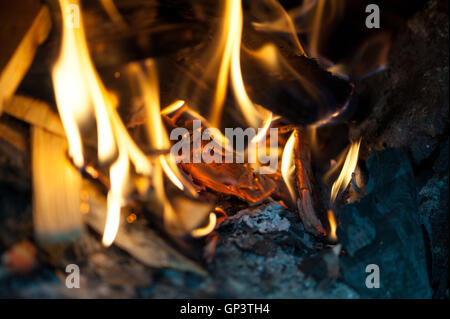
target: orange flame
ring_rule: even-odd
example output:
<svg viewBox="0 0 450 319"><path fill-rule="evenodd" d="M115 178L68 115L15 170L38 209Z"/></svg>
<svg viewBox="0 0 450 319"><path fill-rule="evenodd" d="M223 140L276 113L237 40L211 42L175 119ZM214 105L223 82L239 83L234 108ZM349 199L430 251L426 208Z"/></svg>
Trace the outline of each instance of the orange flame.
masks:
<svg viewBox="0 0 450 319"><path fill-rule="evenodd" d="M329 223L330 227L330 231L329 236L330 241L335 242L337 241L337 233L336 235L337 224L334 213L330 208L327 213Z"/></svg>

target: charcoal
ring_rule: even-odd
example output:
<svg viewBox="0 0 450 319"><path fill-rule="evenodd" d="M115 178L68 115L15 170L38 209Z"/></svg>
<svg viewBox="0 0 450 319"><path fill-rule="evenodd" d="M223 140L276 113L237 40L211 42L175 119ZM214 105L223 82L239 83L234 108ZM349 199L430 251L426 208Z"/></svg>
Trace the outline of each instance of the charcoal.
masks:
<svg viewBox="0 0 450 319"><path fill-rule="evenodd" d="M419 222L415 183L411 163L405 149L388 149L380 152L373 152L367 163L369 178L367 189L368 194L360 202L347 205L342 208L339 214L340 223L337 230L338 237L349 254L342 254L340 260L343 276L343 280L360 293L363 298L424 298L431 297L431 289L428 281L424 239ZM371 264L379 265L380 273L380 288L366 288L366 267Z"/></svg>

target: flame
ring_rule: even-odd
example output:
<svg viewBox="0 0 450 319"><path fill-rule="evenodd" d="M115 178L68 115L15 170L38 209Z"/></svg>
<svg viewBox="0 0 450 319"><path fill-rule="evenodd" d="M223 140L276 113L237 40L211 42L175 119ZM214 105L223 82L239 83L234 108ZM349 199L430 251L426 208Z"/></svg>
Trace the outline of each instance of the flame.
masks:
<svg viewBox="0 0 450 319"><path fill-rule="evenodd" d="M270 32L286 33L290 33L291 37L295 37L298 32L304 32L308 31L307 28L302 28L294 24L294 21L298 19L303 18L310 12L314 9L317 3L317 0L304 0L301 5L286 12L283 7L281 7L284 12L280 12L283 14L279 18L274 21L267 22L261 23L254 22L252 23L256 30Z"/></svg>
<svg viewBox="0 0 450 319"><path fill-rule="evenodd" d="M218 127L225 99L228 83L228 77L232 78L231 79L234 95L243 114L247 122L253 127L257 127L262 120L266 120L271 116L267 110L258 110L247 94L242 76L240 60L241 45L241 41L243 25L243 17L241 5L241 0L225 0L225 12L223 20L223 24L219 35L220 43L219 47L222 51L214 99L211 116L211 123L214 127Z"/></svg>
<svg viewBox="0 0 450 319"><path fill-rule="evenodd" d="M175 102L164 108L160 113L163 115L167 115L172 113L176 111L181 108L181 107L185 105L185 101L181 100L179 100Z"/></svg>
<svg viewBox="0 0 450 319"><path fill-rule="evenodd" d="M329 236L330 241L335 242L338 240L336 232L337 226L337 224L333 210L329 209L327 212L327 215L330 227L330 232L328 236Z"/></svg>
<svg viewBox="0 0 450 319"><path fill-rule="evenodd" d="M283 152L281 166L281 172L283 179L285 182L289 191L291 197L295 203L296 199L295 185L292 177L293 177L295 170L294 154L295 140L295 130L288 139Z"/></svg>
<svg viewBox="0 0 450 319"><path fill-rule="evenodd" d="M178 178L176 174L169 165L169 164L166 158L168 158L166 156L162 155L160 157L160 161L163 169L166 174L173 184L177 186L180 190L184 190L184 188L183 184Z"/></svg>
<svg viewBox="0 0 450 319"><path fill-rule="evenodd" d="M150 175L152 171L151 164L129 135L115 108L117 99L105 89L90 57L81 16L79 18L80 24L76 26L70 25L66 8L80 5L79 0L59 0L62 15L64 19L60 54L52 70L52 77L57 105L69 144L69 154L77 167L83 167L84 159L80 128L89 124L89 117L93 113L96 119L98 144L98 158L100 163L108 163L118 153L118 158L110 167L111 188L108 193L107 200L107 214L103 239L103 244L107 246L112 244L117 233L120 222L120 210L124 202L125 188L129 178L129 165L130 160L138 173ZM87 173L93 170L87 166Z"/></svg>
<svg viewBox="0 0 450 319"><path fill-rule="evenodd" d="M118 160L111 166L110 171L111 188L108 193L107 198L107 213L105 227L102 242L104 246L110 246L113 242L119 229L121 208L124 203L124 195L129 172L129 161L126 155L122 153L119 156Z"/></svg>
<svg viewBox="0 0 450 319"><path fill-rule="evenodd" d="M265 121L262 130L259 131L257 135L256 135L252 138L251 143L255 143L255 144L259 142L266 136L267 132L269 129L273 119L273 115L271 112L268 115L268 117Z"/></svg>
<svg viewBox="0 0 450 319"><path fill-rule="evenodd" d="M81 16L80 25L71 27L69 23L63 23L63 28L61 50L57 61L52 71L52 77L55 89L55 95L57 104L69 143L69 153L77 167L81 167L84 163L80 130L80 126L86 124L93 107L97 119L98 141L99 150L98 155L100 162L106 162L115 155L116 148L111 125L108 120L107 109L112 107L112 100L108 95L96 71L90 58ZM63 18L68 18L65 8L69 5L80 5L78 0L59 0Z"/></svg>
<svg viewBox="0 0 450 319"><path fill-rule="evenodd" d="M346 158L339 176L338 176L337 180L333 183L330 197L330 201L332 204L335 200L339 192L345 190L349 183L350 183L352 174L356 167L358 159L360 145L362 140L360 138L359 141L352 143L347 154Z"/></svg>
<svg viewBox="0 0 450 319"><path fill-rule="evenodd" d="M194 230L191 232L191 236L196 238L205 236L212 232L216 226L217 218L215 213L211 212L209 216L209 220L208 225L207 225L204 227L198 228Z"/></svg>
<svg viewBox="0 0 450 319"><path fill-rule="evenodd" d="M170 146L170 142L165 128L162 121L161 115L159 95L159 89L156 66L153 60L150 59L145 61L144 66L148 73L147 76L138 63L132 63L128 66L130 71L136 78L140 87L140 90L143 96L147 113L147 132L151 146L160 151L169 150ZM187 190L192 196L197 197L198 195L191 183L183 176L170 154L166 155L160 155L158 159L163 171L176 187L182 190ZM162 111L169 113L174 110L181 107L184 103L183 101L178 101Z"/></svg>
<svg viewBox="0 0 450 319"><path fill-rule="evenodd" d="M319 55L318 51L319 51L320 32L321 30L322 20L325 4L325 0L318 0L317 6L316 7L313 25L311 36L310 51L312 56L314 57L318 57Z"/></svg>
<svg viewBox="0 0 450 319"><path fill-rule="evenodd" d="M128 26L115 5L113 0L100 0L100 2L106 12L110 18L119 28L124 29L128 29Z"/></svg>
<svg viewBox="0 0 450 319"><path fill-rule="evenodd" d="M263 23L253 22L252 24L256 30L269 31L273 31L276 29L280 30L287 32L291 39L294 45L297 50L297 54L300 55L306 56L306 53L298 37L296 29L293 20L289 14L280 3L276 0L265 1L271 6L270 10L278 13L279 17L275 22L267 23Z"/></svg>

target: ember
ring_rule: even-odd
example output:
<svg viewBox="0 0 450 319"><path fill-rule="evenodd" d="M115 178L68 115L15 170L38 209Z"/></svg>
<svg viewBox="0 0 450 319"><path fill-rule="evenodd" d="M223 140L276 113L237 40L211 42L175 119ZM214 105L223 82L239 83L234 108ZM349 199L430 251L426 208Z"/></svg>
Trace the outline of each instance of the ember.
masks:
<svg viewBox="0 0 450 319"><path fill-rule="evenodd" d="M198 1L116 0L83 1L79 0L18 0L0 5L0 41L7 48L0 55L0 212L0 251L4 259L0 269L0 297L30 296L30 289L8 288L2 279L21 280L19 276L46 269L60 277L60 268L70 264L80 265L88 285L72 295L62 284L51 291L49 297L106 297L149 297L334 298L423 298L448 296L448 275L442 274L440 263L448 253L448 228L437 227L446 219L448 180L448 119L448 74L448 22L447 5L435 0L415 0L408 10L398 1L382 1L383 28L365 28L366 5L364 0L249 1L245 0ZM365 286L366 266L375 263L386 273L376 292ZM185 313L212 313L214 308L187 305ZM428 126L420 124L423 119L418 103L436 120L427 119ZM417 92L426 92L432 104L425 104ZM419 85L408 75L409 69L417 78L426 77ZM394 276L401 270L409 272L400 280ZM94 289L99 280L105 289ZM416 52L412 58L405 50Z"/></svg>

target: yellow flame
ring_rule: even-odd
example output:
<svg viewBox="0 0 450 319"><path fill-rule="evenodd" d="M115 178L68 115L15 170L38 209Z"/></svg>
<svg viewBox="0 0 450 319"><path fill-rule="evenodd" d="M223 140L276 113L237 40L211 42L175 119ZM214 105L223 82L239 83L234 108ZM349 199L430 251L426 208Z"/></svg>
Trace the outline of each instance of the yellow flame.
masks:
<svg viewBox="0 0 450 319"><path fill-rule="evenodd" d="M178 178L175 173L169 165L166 159L166 156L162 155L160 156L160 160L163 170L171 181L175 185L181 190L184 190L184 187L182 183Z"/></svg>
<svg viewBox="0 0 450 319"><path fill-rule="evenodd" d="M216 214L211 212L209 216L209 224L204 227L198 228L194 230L191 232L191 236L196 238L205 236L212 232L214 229L216 225L217 219Z"/></svg>
<svg viewBox="0 0 450 319"><path fill-rule="evenodd" d="M89 117L93 113L96 119L98 144L98 158L101 163L106 163L115 157L118 151L119 156L110 168L111 189L108 193L107 204L107 215L103 243L108 246L112 244L117 233L120 222L120 210L124 200L124 192L129 176L129 160L133 163L138 173L150 175L152 170L151 164L129 135L115 108L116 100L114 96L106 90L91 60L87 44L81 14L78 18L80 23L72 26L70 21L73 8L80 8L79 0L59 0L62 15L64 19L60 54L52 70L52 77L57 105L69 143L69 153L75 165L79 167L84 166L84 159L80 127L89 124ZM96 171L87 166L87 172ZM93 177L99 175L94 172Z"/></svg>
<svg viewBox="0 0 450 319"><path fill-rule="evenodd" d="M176 111L181 108L181 107L185 105L185 101L181 100L179 100L173 103L161 110L160 114L165 115L170 114Z"/></svg>
<svg viewBox="0 0 450 319"><path fill-rule="evenodd" d="M143 95L147 114L147 123L146 127L150 143L152 147L158 150L169 150L170 146L170 142L165 128L162 121L161 115L159 95L159 89L156 66L153 60L149 59L145 61L145 68L149 75L146 75L138 64L134 63L129 65L129 70L136 78L140 87L140 90ZM191 183L183 176L172 157L169 155L161 155L157 158L165 174L172 182L177 187L182 190L187 190L192 196L197 197L198 195ZM179 101L164 110L170 112L177 108L181 107L185 102Z"/></svg>
<svg viewBox="0 0 450 319"><path fill-rule="evenodd" d="M279 25L278 28L280 27L288 33L291 39L297 50L297 54L307 56L302 46L298 37L296 29L293 21L291 17L287 11L284 8L277 0L271 0L267 2L271 5L273 11L277 11L280 18L274 22L270 23L260 23L254 22L253 25L257 30L264 30L267 26L274 25Z"/></svg>
<svg viewBox="0 0 450 319"><path fill-rule="evenodd" d="M334 242L336 242L338 238L337 237L336 231L337 227L337 223L335 218L334 213L330 208L327 213L329 223L330 227L329 239Z"/></svg>
<svg viewBox="0 0 450 319"><path fill-rule="evenodd" d="M242 75L240 62L241 42L243 23L243 17L241 5L241 0L225 0L225 12L223 20L223 24L220 35L221 42L219 48L223 49L218 73L217 82L212 111L211 118L211 124L218 128L227 90L228 78L230 76L235 97L246 120L252 127L257 127L262 120L268 118L267 112L260 113L250 99L246 91Z"/></svg>
<svg viewBox="0 0 450 319"><path fill-rule="evenodd" d="M108 193L107 198L107 213L105 227L102 242L104 246L109 246L113 243L118 231L120 223L120 216L121 208L124 203L125 188L129 173L129 160L125 154L120 154L116 162L111 165L110 172L111 188Z"/></svg>
<svg viewBox="0 0 450 319"><path fill-rule="evenodd" d="M339 176L338 176L337 180L333 183L330 197L330 201L332 204L335 200L339 192L345 190L349 183L350 183L352 174L356 167L358 159L360 145L362 140L360 138L359 141L352 143L347 154L346 158Z"/></svg>
<svg viewBox="0 0 450 319"><path fill-rule="evenodd" d="M277 48L273 44L269 43L264 45L260 48L257 50L252 50L245 48L244 49L246 52L262 62L271 70L276 70L279 66L279 60Z"/></svg>
<svg viewBox="0 0 450 319"><path fill-rule="evenodd" d="M294 153L295 141L295 132L293 132L288 139L283 152L281 166L281 173L287 187L289 191L291 198L295 201L296 199L295 186L293 178L293 175L295 171Z"/></svg>
<svg viewBox="0 0 450 319"><path fill-rule="evenodd" d="M259 131L257 135L256 135L252 138L251 143L257 143L263 139L269 129L273 119L273 114L270 112L267 119L265 121L262 130Z"/></svg>
<svg viewBox="0 0 450 319"><path fill-rule="evenodd" d="M281 8L286 12L282 12L282 16L273 21L258 23L260 22L253 22L252 24L256 30L270 32L284 33L288 33L292 37L296 36L298 32L299 33L307 32L309 29L304 27L296 26L294 23L295 20L303 18L308 15L309 12L313 11L316 5L318 0L303 0L301 5L292 9L290 9L287 13L282 6ZM274 2L275 0L271 1Z"/></svg>
<svg viewBox="0 0 450 319"><path fill-rule="evenodd" d="M55 91L55 95L57 104L69 143L69 152L76 166L81 167L84 163L80 130L80 126L86 124L93 107L97 121L99 156L100 162L106 162L114 156L116 149L111 125L107 115L107 108L112 106L112 102L102 84L90 58L81 16L79 25L72 26L65 20L72 18L67 13L68 6L79 6L79 0L60 0L61 13L64 18L61 49L58 59L53 68L52 75Z"/></svg>
<svg viewBox="0 0 450 319"><path fill-rule="evenodd" d="M322 20L325 4L325 0L318 0L317 7L316 7L311 38L310 49L311 55L314 57L318 57L319 53L320 33L321 30Z"/></svg>

